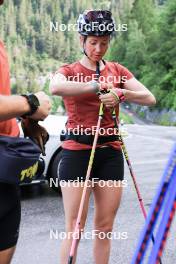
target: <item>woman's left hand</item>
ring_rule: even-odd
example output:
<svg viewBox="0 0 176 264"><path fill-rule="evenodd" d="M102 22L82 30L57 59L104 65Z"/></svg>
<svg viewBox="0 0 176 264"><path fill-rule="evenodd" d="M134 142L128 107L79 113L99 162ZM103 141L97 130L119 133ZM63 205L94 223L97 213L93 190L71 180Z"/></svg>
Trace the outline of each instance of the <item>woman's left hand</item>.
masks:
<svg viewBox="0 0 176 264"><path fill-rule="evenodd" d="M109 92L105 94L101 94L99 97L99 98L104 105L108 108L112 108L116 106L119 102L113 93ZM117 92L117 88L110 89L112 90L112 91L116 93Z"/></svg>

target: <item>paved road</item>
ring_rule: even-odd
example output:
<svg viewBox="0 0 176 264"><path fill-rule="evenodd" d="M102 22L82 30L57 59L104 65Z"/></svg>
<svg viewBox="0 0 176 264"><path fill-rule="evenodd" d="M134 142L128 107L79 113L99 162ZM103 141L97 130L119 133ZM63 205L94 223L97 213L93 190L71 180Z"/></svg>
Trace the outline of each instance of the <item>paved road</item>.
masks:
<svg viewBox="0 0 176 264"><path fill-rule="evenodd" d="M59 196L46 186L33 186L33 188L26 188L22 190L22 220L20 237L17 250L14 258L12 264L59 264L58 254L61 241L60 239L50 239L50 230L54 231L56 235L60 232L64 231L64 218L63 213L62 198ZM171 128L155 126L128 125L129 137L125 139L126 144L136 173L137 179L145 204L147 210L148 210L153 198L167 160L167 158L174 141L176 141L176 128ZM136 246L140 231L144 223L143 217L141 213L131 179L127 167L125 175L129 185L124 189L124 193L121 205L115 223L114 232L127 232L127 239L117 239L113 240L110 264L129 264ZM163 264L172 264L176 263L176 219L174 220L163 259ZM80 244L77 264L93 264L92 251L92 241L83 239ZM92 230L93 213L94 209L93 200L91 197L88 219L85 232Z"/></svg>

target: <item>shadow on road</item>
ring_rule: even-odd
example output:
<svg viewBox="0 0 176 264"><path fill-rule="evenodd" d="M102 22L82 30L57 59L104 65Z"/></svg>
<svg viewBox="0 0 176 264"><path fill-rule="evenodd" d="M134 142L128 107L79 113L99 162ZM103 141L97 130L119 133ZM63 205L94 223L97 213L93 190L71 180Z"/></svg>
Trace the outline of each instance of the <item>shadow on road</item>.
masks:
<svg viewBox="0 0 176 264"><path fill-rule="evenodd" d="M47 183L46 183L41 184L31 185L21 186L21 199L22 201L35 199L41 197L58 197L58 195L55 191L50 188L49 187Z"/></svg>

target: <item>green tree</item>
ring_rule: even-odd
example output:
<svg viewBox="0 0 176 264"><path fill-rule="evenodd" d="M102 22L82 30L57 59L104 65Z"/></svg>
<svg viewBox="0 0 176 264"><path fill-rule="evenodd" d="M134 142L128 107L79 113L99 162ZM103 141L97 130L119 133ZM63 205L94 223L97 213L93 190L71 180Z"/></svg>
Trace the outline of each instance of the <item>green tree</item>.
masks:
<svg viewBox="0 0 176 264"><path fill-rule="evenodd" d="M175 21L176 13L176 2L173 0L168 0L159 18L158 25L158 29L155 40L156 45L156 49L151 52L151 58L152 60L151 65L151 69L143 69L144 76L150 75L149 83L157 83L154 88L157 96L158 103L158 107L163 108L171 108L176 109L176 95L175 97L176 85L175 77L176 71L176 63L175 59L176 55L176 47L175 43L176 37L175 39L176 33L176 19ZM149 46L150 50L153 49ZM150 45L153 45L152 41Z"/></svg>

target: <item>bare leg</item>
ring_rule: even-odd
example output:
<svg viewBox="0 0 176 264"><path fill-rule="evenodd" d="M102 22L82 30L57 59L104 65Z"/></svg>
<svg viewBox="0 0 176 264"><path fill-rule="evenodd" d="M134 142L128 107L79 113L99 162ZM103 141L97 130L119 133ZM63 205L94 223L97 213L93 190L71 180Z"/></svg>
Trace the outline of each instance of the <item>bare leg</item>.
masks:
<svg viewBox="0 0 176 264"><path fill-rule="evenodd" d="M63 201L64 204L65 218L66 233L69 234L74 231L75 226L79 208L80 203L83 189L83 187L75 187L70 186L66 187L62 187ZM68 237L62 241L60 252L60 263L65 264L67 264L71 245L72 241L72 237ZM91 191L91 187L88 187L82 216L81 223L80 232L84 227L87 215L89 199ZM76 259L76 253L75 256L73 263L75 263Z"/></svg>
<svg viewBox="0 0 176 264"><path fill-rule="evenodd" d="M110 254L111 240L107 237L103 239L100 238L102 238L99 232L103 232L101 234L105 236L108 232L112 232L114 220L118 209L119 208L122 192L122 187L110 187L106 186L102 188L98 184L94 187L93 191L95 200L95 215L94 222L96 233L95 239L94 242L94 255L95 263L98 264L108 264Z"/></svg>
<svg viewBox="0 0 176 264"><path fill-rule="evenodd" d="M0 251L0 264L10 264L12 258L15 250L15 247L11 247L13 248L5 249L7 250Z"/></svg>

